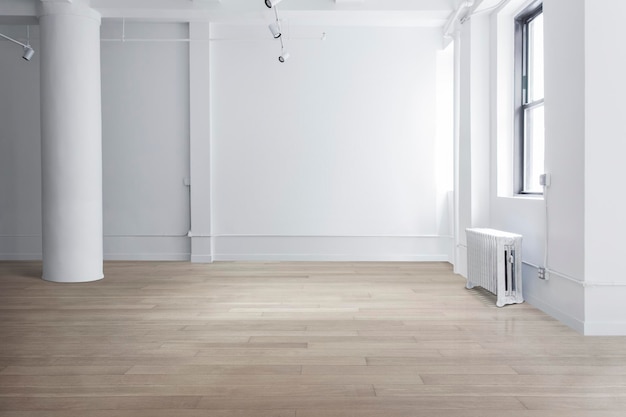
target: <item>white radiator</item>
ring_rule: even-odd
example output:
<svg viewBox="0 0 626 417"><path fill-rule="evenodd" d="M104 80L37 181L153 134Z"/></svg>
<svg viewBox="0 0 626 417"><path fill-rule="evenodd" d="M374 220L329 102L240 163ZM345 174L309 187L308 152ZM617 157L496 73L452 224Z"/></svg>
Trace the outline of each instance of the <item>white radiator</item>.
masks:
<svg viewBox="0 0 626 417"><path fill-rule="evenodd" d="M522 291L521 253L522 236L520 235L491 229L466 228L468 276L466 288L470 289L476 286L480 286L497 296L496 306L501 307L507 304L523 303Z"/></svg>

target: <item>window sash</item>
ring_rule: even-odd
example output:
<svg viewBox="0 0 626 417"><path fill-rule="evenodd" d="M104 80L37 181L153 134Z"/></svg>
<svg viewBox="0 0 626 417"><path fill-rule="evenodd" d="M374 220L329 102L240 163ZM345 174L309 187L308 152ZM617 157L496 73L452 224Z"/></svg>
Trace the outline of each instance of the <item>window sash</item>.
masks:
<svg viewBox="0 0 626 417"><path fill-rule="evenodd" d="M519 194L543 194L543 189L539 184L539 175L543 173L544 137L544 101L542 88L538 89L541 97L531 97L532 69L529 62L532 54L531 23L542 14L542 2L538 0L532 4L515 18L516 28L515 68L516 90L516 112L515 116L516 130L516 153L515 164L518 174L515 178L515 188ZM537 53L543 53L542 49Z"/></svg>
<svg viewBox="0 0 626 417"><path fill-rule="evenodd" d="M543 166L545 143L545 119L543 102L525 108L523 112L524 114L524 164L525 168L522 191L525 193L539 194L543 192L542 186L539 183L539 177L543 172Z"/></svg>

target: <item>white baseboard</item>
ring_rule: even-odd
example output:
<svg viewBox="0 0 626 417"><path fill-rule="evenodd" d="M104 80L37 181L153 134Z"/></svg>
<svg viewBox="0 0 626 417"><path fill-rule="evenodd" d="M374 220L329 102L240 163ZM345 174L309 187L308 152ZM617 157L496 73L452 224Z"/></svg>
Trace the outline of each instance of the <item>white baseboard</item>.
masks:
<svg viewBox="0 0 626 417"><path fill-rule="evenodd" d="M114 237L104 236L104 260L139 261L188 261L190 257L190 247L189 238L182 236L132 236ZM0 239L0 260L32 261L42 259L42 236L16 236L2 235Z"/></svg>
<svg viewBox="0 0 626 417"><path fill-rule="evenodd" d="M42 239L40 235L2 235L0 238L0 260L5 261L34 261L42 259Z"/></svg>
<svg viewBox="0 0 626 417"><path fill-rule="evenodd" d="M585 288L585 322L584 335L607 336L622 336L626 335L626 305L623 303L626 298L626 286L623 282L619 282L612 283L606 283L600 284L596 282L588 282Z"/></svg>
<svg viewBox="0 0 626 417"><path fill-rule="evenodd" d="M191 263L212 263L214 259L212 252L213 238L209 236L193 236L191 239Z"/></svg>
<svg viewBox="0 0 626 417"><path fill-rule="evenodd" d="M456 256L455 255L456 262L454 265L454 273L458 274L467 279L467 247L460 245L454 248Z"/></svg>
<svg viewBox="0 0 626 417"><path fill-rule="evenodd" d="M585 328L584 333L585 336L622 336L626 335L626 322L622 321L618 322L612 321L586 321L584 327Z"/></svg>
<svg viewBox="0 0 626 417"><path fill-rule="evenodd" d="M449 252L452 239L448 237L432 236L279 236L214 236L213 241L213 260L218 261L352 261L411 261L415 262L426 261L450 261Z"/></svg>
<svg viewBox="0 0 626 417"><path fill-rule="evenodd" d="M192 253L190 261L193 263L210 263L214 262L214 260L213 256L209 255L193 255Z"/></svg>
<svg viewBox="0 0 626 417"><path fill-rule="evenodd" d="M576 331L584 335L586 323L568 313L558 309L540 299L528 294L524 294L525 301Z"/></svg>
<svg viewBox="0 0 626 417"><path fill-rule="evenodd" d="M189 238L185 236L104 236L104 260L139 261L189 261L203 263L217 261L401 261L421 262L425 261L450 262L453 240L446 236L225 236ZM41 260L41 236L18 237L14 236L7 236L0 240L0 260ZM192 238L194 250L192 253Z"/></svg>
<svg viewBox="0 0 626 417"><path fill-rule="evenodd" d="M132 261L190 261L190 245L189 238L182 236L104 236L104 259L109 260Z"/></svg>
<svg viewBox="0 0 626 417"><path fill-rule="evenodd" d="M135 253L129 254L105 253L103 259L106 261L189 261L190 259L189 254L171 253Z"/></svg>
<svg viewBox="0 0 626 417"><path fill-rule="evenodd" d="M584 333L585 323L585 312L584 307L585 299L584 288L577 283L557 276L552 276L548 281L539 279L537 268L525 263L522 266L523 282L523 293L524 297L527 302L580 333Z"/></svg>
<svg viewBox="0 0 626 417"><path fill-rule="evenodd" d="M354 254L304 254L285 253L281 254L217 254L213 257L213 261L277 261L296 262L300 261L307 262L408 262L449 262L448 254L422 255L399 254L364 255Z"/></svg>
<svg viewBox="0 0 626 417"><path fill-rule="evenodd" d="M42 261L42 253L0 253L0 261Z"/></svg>

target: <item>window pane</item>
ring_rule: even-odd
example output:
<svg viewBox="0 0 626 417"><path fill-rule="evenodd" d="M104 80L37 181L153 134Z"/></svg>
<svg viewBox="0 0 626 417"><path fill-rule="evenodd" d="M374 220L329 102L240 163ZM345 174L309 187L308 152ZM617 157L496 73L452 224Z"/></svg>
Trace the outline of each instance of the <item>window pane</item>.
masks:
<svg viewBox="0 0 626 417"><path fill-rule="evenodd" d="M524 161L525 174L523 191L530 193L542 193L543 189L539 182L539 176L544 173L544 139L545 135L544 124L544 106L542 105L525 110L525 114Z"/></svg>
<svg viewBox="0 0 626 417"><path fill-rule="evenodd" d="M528 23L528 102L532 102L544 98L544 49L543 44L544 40L543 31L543 12Z"/></svg>

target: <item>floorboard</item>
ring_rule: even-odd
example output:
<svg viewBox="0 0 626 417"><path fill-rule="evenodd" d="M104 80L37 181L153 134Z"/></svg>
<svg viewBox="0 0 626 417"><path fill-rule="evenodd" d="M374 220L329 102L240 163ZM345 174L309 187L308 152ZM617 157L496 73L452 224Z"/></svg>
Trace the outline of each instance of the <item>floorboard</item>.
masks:
<svg viewBox="0 0 626 417"><path fill-rule="evenodd" d="M7 417L396 417L614 417L626 415L626 337L584 337L526 303L495 308L495 297L481 289L465 290L463 278L453 274L448 263L409 263L223 262L205 265L179 262L106 262L104 280L81 284L59 284L42 281L40 262L0 262L0 416Z"/></svg>

